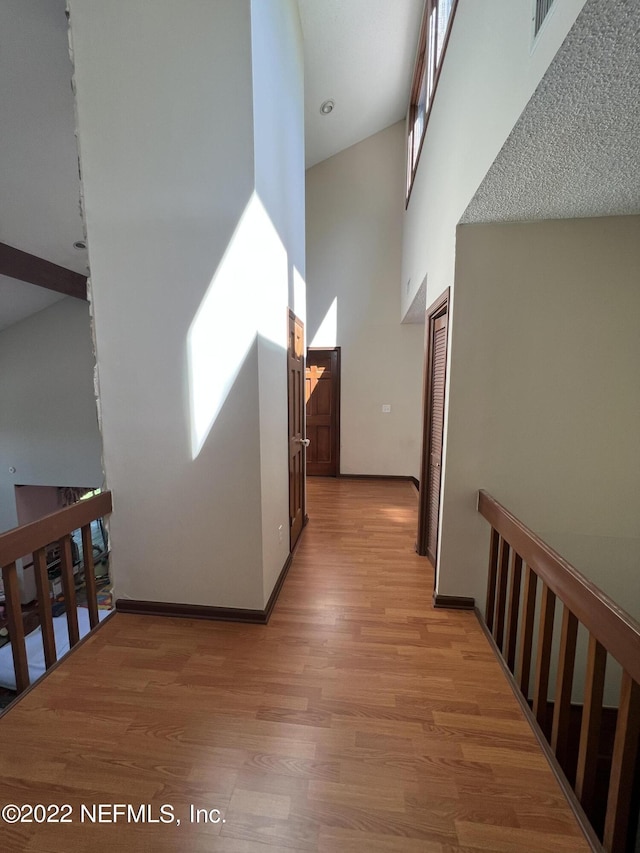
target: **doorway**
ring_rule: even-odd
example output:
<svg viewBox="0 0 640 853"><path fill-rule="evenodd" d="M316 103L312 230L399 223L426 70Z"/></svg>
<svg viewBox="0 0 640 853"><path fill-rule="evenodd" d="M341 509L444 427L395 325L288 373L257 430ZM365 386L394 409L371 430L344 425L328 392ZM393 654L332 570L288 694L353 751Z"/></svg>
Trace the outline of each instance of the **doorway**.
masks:
<svg viewBox="0 0 640 853"><path fill-rule="evenodd" d="M288 316L288 416L289 444L289 503L290 525L290 550L292 551L302 531L305 521L305 451L308 441L304 436L304 328L302 323L289 309Z"/></svg>
<svg viewBox="0 0 640 853"><path fill-rule="evenodd" d="M444 426L448 325L449 288L426 312L426 346L425 350L423 432L417 549L418 554L429 558L436 569L441 491L441 475Z"/></svg>
<svg viewBox="0 0 640 853"><path fill-rule="evenodd" d="M339 456L340 446L340 347L331 348L308 348L307 353L307 364L305 372L306 433L310 443L307 452L306 462L308 475L337 477L340 472Z"/></svg>

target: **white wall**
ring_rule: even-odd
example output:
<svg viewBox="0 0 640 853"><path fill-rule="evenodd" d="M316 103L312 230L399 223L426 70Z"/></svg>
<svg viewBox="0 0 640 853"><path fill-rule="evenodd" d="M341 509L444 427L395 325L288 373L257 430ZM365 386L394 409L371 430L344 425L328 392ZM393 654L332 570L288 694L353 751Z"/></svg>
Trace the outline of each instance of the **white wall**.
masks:
<svg viewBox="0 0 640 853"><path fill-rule="evenodd" d="M101 441L98 427L93 382L94 359L87 302L68 298L0 332L0 532L17 526L14 485L19 484L54 486L76 486L97 487L102 484ZM10 467L16 468L15 474L8 471Z"/></svg>
<svg viewBox="0 0 640 853"><path fill-rule="evenodd" d="M427 306L453 284L456 225L583 6L586 0L565 0L553 4L535 46L531 52L533 3L528 0L493 0L490 4L470 0L459 0L458 6L409 204L404 220L401 317L405 315L422 281L427 275Z"/></svg>
<svg viewBox="0 0 640 853"><path fill-rule="evenodd" d="M305 276L304 98L304 65L301 28L297 4L294 0L252 0L252 44L255 156L255 190L268 222L263 232L270 237L263 245L258 286L262 297L258 327L261 494L264 604L266 604L289 553L289 513L287 372L288 306L305 322L304 288L297 285Z"/></svg>
<svg viewBox="0 0 640 853"><path fill-rule="evenodd" d="M252 44L259 15L248 0L154 4L152 15L145 0L109 3L70 0L81 158L91 270L107 479L115 499L111 524L112 564L118 597L262 609L266 593L263 569L261 455L273 449L260 444L260 396L263 376L262 312L272 288L285 316L288 278L287 251L271 222L271 211L254 190L267 165L255 155ZM271 4L281 49L289 35L291 5ZM272 93L276 100L294 98L298 83L291 83L286 92ZM283 331L278 331L275 347L283 345ZM278 496L278 518L282 513L282 496Z"/></svg>
<svg viewBox="0 0 640 853"><path fill-rule="evenodd" d="M307 259L308 309L307 342L310 346L341 346L341 473L419 476L419 465L424 326L400 324L398 316L398 284L401 266L404 156L404 123L399 123L307 170ZM336 299L336 323L322 322ZM391 404L391 414L382 414L382 404Z"/></svg>
<svg viewBox="0 0 640 853"><path fill-rule="evenodd" d="M452 341L449 422L438 591L447 595L471 595L484 607L489 527L475 510L477 489L485 488L636 617L640 619L640 457L640 383L638 379L640 296L640 216L518 224L459 226L457 239L456 292Z"/></svg>
<svg viewBox="0 0 640 853"><path fill-rule="evenodd" d="M259 454L256 346L251 344L217 419L195 460L192 456L187 343L188 333L253 190L250 6L248 1L155 3L152 15L147 2L70 1L84 198L92 281L107 485L114 491L114 512L111 519L112 566L117 596L245 607L261 607ZM242 302L228 299L225 321L231 328L242 325ZM224 284L242 294L245 282L235 280Z"/></svg>
<svg viewBox="0 0 640 853"><path fill-rule="evenodd" d="M252 49L255 151L255 188L287 250L289 265L305 278L304 116L304 63L302 29L296 0L252 0ZM293 274L290 270L289 304L304 322L304 303L294 306Z"/></svg>

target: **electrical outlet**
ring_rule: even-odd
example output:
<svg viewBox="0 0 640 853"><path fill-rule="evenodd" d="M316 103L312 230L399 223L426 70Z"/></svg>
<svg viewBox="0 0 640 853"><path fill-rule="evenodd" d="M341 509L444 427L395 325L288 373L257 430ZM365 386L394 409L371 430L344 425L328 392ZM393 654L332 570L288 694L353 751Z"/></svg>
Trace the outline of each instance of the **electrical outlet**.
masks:
<svg viewBox="0 0 640 853"><path fill-rule="evenodd" d="M283 525L279 525L278 530L278 540L280 544L283 540Z"/></svg>
<svg viewBox="0 0 640 853"><path fill-rule="evenodd" d="M390 413L391 411L391 405L389 404L383 404L382 407L382 412L385 413Z"/></svg>

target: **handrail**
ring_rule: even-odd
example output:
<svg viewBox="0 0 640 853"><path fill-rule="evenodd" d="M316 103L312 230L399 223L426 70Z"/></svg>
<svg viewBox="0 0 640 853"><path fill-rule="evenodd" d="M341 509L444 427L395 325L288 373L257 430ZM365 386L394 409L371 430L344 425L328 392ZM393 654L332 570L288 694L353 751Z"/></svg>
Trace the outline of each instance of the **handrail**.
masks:
<svg viewBox="0 0 640 853"><path fill-rule="evenodd" d="M508 510L484 490L479 490L478 510L555 594L574 614L578 619L636 681L640 683L640 624L601 590L520 521Z"/></svg>
<svg viewBox="0 0 640 853"><path fill-rule="evenodd" d="M57 658L49 593L46 547L53 542L59 542L61 575L65 601L70 647L74 646L80 639L77 615L71 544L71 535L76 529L81 529L84 569L90 625L93 630L99 622L90 523L112 512L112 492L105 492L48 515L36 521L10 530L0 535L0 564L5 594L5 607L15 669L17 692L21 693L28 688L30 681L16 561L32 552L37 593L38 611L42 633L46 668L53 666Z"/></svg>
<svg viewBox="0 0 640 853"><path fill-rule="evenodd" d="M585 813L576 802L577 815L586 813L607 852L626 851L631 828L638 769L635 765L640 741L640 624L483 489L478 493L478 510L491 525L491 533L485 623L491 637L527 713L531 713L528 705L538 581L542 582L539 613L532 724L539 737L547 739L550 759L555 761L564 788L573 796L568 778L575 778L573 789ZM597 788L599 748L607 654L617 660L623 671L604 821L599 824ZM579 622L590 632L578 755L571 760L566 746L572 718L571 700ZM548 693L551 665L556 597L564 604L552 721L550 727Z"/></svg>
<svg viewBox="0 0 640 853"><path fill-rule="evenodd" d="M24 556L59 539L66 534L81 528L90 522L109 514L112 510L112 495L109 490L49 514L33 522L11 529L0 535L0 566L4 566Z"/></svg>

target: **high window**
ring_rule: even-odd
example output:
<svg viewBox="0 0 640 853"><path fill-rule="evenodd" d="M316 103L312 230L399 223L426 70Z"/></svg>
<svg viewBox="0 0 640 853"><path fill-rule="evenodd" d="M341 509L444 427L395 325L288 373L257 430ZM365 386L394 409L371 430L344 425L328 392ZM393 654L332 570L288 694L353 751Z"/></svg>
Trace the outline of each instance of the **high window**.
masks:
<svg viewBox="0 0 640 853"><path fill-rule="evenodd" d="M425 4L412 86L409 113L407 155L407 201L410 194L426 128L457 4L457 0L425 0Z"/></svg>
<svg viewBox="0 0 640 853"><path fill-rule="evenodd" d="M536 0L535 5L534 28L534 37L537 36L550 9L554 0Z"/></svg>

